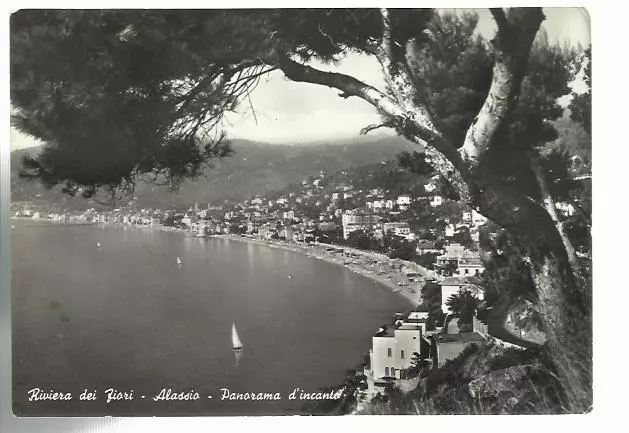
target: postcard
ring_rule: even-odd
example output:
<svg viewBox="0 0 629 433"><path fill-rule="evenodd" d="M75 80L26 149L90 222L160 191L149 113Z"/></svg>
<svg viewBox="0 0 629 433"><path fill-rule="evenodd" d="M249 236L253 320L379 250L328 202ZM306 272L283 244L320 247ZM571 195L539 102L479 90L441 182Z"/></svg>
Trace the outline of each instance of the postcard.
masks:
<svg viewBox="0 0 629 433"><path fill-rule="evenodd" d="M592 410L592 241L591 50L588 15L583 8L527 8L477 9L187 9L19 10L10 17L11 155L12 407L16 417L518 414L583 414Z"/></svg>

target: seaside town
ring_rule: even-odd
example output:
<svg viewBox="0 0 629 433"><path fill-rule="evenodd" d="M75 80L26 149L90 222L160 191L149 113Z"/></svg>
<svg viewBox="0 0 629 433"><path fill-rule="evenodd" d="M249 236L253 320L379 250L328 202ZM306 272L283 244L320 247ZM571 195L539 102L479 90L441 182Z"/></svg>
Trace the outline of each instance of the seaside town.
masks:
<svg viewBox="0 0 629 433"><path fill-rule="evenodd" d="M364 367L358 374L361 379L357 392L359 403L383 394L392 386L407 390L414 389L430 369L439 367L458 356L471 344L488 341L515 348L544 343L544 334L533 326L523 330L518 318L530 316L526 303L500 314L499 333L489 331L488 320L495 305L487 302L482 276L489 254L481 249L481 233L495 239L497 229L489 228L487 219L473 210L459 207L440 194L436 178L430 178L423 187L424 193L419 197L408 194L394 195L382 188L364 190L321 173L287 188L290 192L258 196L245 201L203 206L198 201L187 209L138 209L133 204L108 211L69 212L54 208L44 209L27 202L12 202L13 217L69 224L114 224L180 232L197 237L221 237L296 251L339 265L377 281L410 300L417 307L406 313L397 313L392 322L375 331ZM408 213L418 209L433 217L422 230L413 230ZM569 216L575 211L569 204L559 203L556 210Z"/></svg>

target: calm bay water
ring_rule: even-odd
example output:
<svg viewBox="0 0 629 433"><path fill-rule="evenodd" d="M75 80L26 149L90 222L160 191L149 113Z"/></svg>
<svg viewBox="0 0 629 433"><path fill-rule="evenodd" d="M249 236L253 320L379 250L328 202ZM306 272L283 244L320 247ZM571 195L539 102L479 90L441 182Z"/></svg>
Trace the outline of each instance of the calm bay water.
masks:
<svg viewBox="0 0 629 433"><path fill-rule="evenodd" d="M105 413L124 415L234 415L289 414L299 412L303 402L286 400L294 387L311 392L342 382L347 370L359 365L370 346L372 333L389 320L394 312L409 309L408 301L368 279L336 266L296 253L220 239L200 239L172 233L137 228L48 225L16 220L12 234L13 340L14 412L23 415L97 415ZM220 401L220 387L235 392L280 392L284 398L279 401ZM27 402L27 391L35 387L73 393L72 401ZM196 401L152 401L163 387L182 393L194 389L202 397ZM108 388L134 392L134 400L105 403L103 391ZM245 349L237 360L231 347L231 325L235 322ZM97 390L97 401L78 401L82 390ZM183 266L176 265L176 256L182 257Z"/></svg>

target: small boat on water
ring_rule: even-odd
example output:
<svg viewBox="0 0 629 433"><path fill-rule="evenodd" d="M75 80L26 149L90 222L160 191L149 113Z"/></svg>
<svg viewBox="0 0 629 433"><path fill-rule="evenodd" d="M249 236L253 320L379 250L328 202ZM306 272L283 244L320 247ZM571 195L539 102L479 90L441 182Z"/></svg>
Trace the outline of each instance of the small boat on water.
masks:
<svg viewBox="0 0 629 433"><path fill-rule="evenodd" d="M183 263L180 257L178 255L177 260L177 265L180 266L183 264Z"/></svg>
<svg viewBox="0 0 629 433"><path fill-rule="evenodd" d="M99 248L103 247L102 246L101 242L97 242L97 247Z"/></svg>
<svg viewBox="0 0 629 433"><path fill-rule="evenodd" d="M242 350L243 348L242 342L240 340L236 330L235 323L233 323L232 328L232 338L233 350L238 351Z"/></svg>

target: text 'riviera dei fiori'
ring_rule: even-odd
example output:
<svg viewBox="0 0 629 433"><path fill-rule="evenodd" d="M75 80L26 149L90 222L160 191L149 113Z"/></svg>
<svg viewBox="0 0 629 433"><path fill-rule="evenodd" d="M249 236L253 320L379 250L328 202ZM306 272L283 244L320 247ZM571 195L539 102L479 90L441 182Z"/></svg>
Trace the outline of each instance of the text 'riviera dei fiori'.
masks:
<svg viewBox="0 0 629 433"><path fill-rule="evenodd" d="M232 401L237 400L258 401L265 400L277 401L283 398L279 392L233 392L226 388L220 388L219 401ZM307 392L299 388L295 388L288 396L288 400L335 400L341 398L344 388L335 391L321 392ZM200 394L194 390L177 392L169 388L162 388L157 395L153 395L150 399L154 401L193 401L201 398ZM73 393L33 388L27 392L29 401L68 401L73 400ZM108 387L104 392L104 398L107 403L118 401L128 401L138 399L147 399L145 395L136 396L133 389L123 391ZM91 401L98 400L97 390L90 390L86 388L79 394L78 401ZM211 399L211 394L206 398Z"/></svg>
<svg viewBox="0 0 629 433"><path fill-rule="evenodd" d="M50 390L45 390L37 387L30 389L27 393L29 402L38 401L68 401L73 400L73 395L69 392ZM194 390L183 392L174 392L169 388L164 388L156 395L149 398L154 401L167 400L187 401L200 399L199 393ZM128 401L138 399L147 399L147 395L136 395L134 390L120 390L113 388L108 388L104 390L104 397L107 404L116 401ZM79 395L78 400L83 401L91 401L98 400L97 390L91 390L85 389Z"/></svg>

